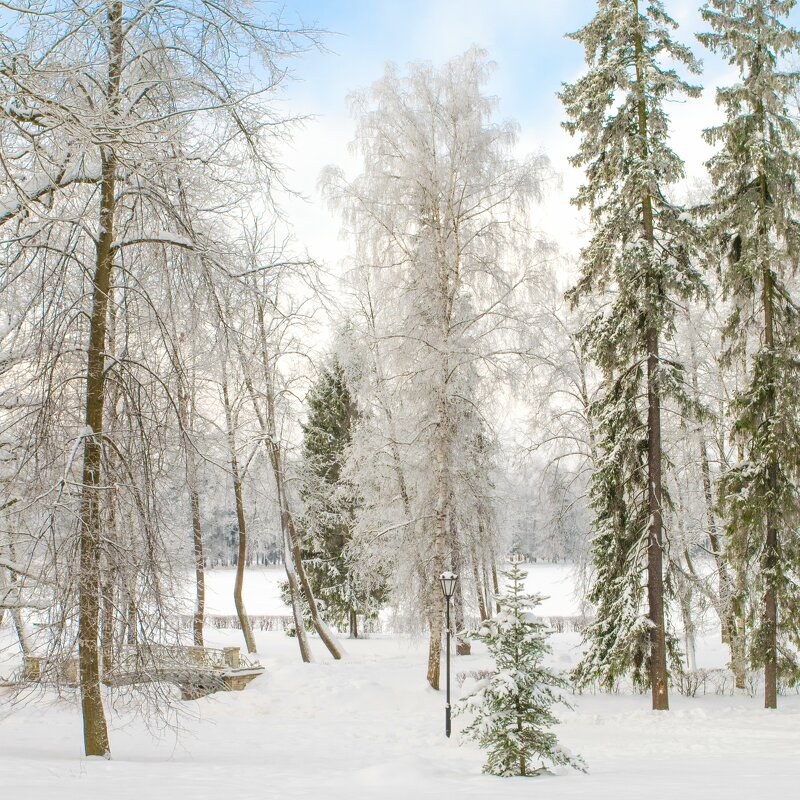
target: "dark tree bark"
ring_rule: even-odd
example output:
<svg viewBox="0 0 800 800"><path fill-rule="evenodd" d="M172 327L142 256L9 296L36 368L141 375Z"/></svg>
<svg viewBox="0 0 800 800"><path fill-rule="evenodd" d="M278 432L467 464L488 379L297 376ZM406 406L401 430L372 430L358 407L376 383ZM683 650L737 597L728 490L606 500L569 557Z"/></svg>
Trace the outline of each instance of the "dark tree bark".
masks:
<svg viewBox="0 0 800 800"><path fill-rule="evenodd" d="M82 484L79 518L80 533L79 578L79 672L85 755L110 757L109 741L100 683L99 620L101 598L100 569L102 526L100 503L104 398L106 377L104 353L108 323L108 305L113 263L112 247L114 234L117 157L112 147L102 147L101 153L100 206L95 268L92 280L92 306L89 322L89 339L85 396L85 425ZM108 7L108 69L106 93L110 113L115 114L118 107L123 53L123 8L120 0L113 0Z"/></svg>
<svg viewBox="0 0 800 800"><path fill-rule="evenodd" d="M767 510L765 552L763 562L763 573L765 577L764 618L765 709L777 709L777 606L776 573L779 558L778 545L778 532L772 511ZM764 316L764 346L770 354L774 349L774 286L772 274L769 266L764 266L762 274L762 300ZM777 495L779 466L773 457L767 467L767 479L769 490L773 496ZM768 412L772 418L775 414L775 399L774 390L771 383L767 393ZM762 192L765 198L767 193L764 179L761 175Z"/></svg>
<svg viewBox="0 0 800 800"><path fill-rule="evenodd" d="M650 634L650 671L652 703L653 710L669 710L663 587L663 504L661 420L661 388L659 378L659 331L652 325L646 330L644 343L647 357L647 433L648 505L649 520L647 560L649 618L651 623ZM636 79L639 96L638 105L638 125L642 151L641 156L646 161L648 157L648 126L644 79L642 72L643 41L638 33L635 38L636 59ZM644 235L651 249L655 250L655 236L651 195L646 193L641 202ZM646 309L652 317L656 309Z"/></svg>
<svg viewBox="0 0 800 800"><path fill-rule="evenodd" d="M357 613L355 609L349 609L349 637L353 639L359 639L358 628L358 624Z"/></svg>

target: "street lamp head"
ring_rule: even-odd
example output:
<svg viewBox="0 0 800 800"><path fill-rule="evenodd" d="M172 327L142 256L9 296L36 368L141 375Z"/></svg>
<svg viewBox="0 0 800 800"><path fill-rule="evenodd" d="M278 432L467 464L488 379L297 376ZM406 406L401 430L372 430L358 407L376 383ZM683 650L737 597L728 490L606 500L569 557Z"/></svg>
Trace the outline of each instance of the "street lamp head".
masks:
<svg viewBox="0 0 800 800"><path fill-rule="evenodd" d="M446 600L450 600L453 596L455 591L456 583L458 579L457 575L451 572L443 572L440 577L440 582L443 594Z"/></svg>

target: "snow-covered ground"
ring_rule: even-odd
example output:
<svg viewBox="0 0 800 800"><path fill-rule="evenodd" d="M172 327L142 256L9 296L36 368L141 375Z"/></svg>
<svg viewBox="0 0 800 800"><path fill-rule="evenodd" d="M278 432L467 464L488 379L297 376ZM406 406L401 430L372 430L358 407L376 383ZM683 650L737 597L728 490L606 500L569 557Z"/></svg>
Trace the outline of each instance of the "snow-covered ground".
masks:
<svg viewBox="0 0 800 800"><path fill-rule="evenodd" d="M556 615L563 616L578 615L579 603L575 593L574 572L572 566L561 564L535 564L524 567L529 572L525 590L543 595L547 598L537 609L537 614L544 616ZM290 614L291 610L281 601L279 584L286 579L283 567L257 567L246 571L243 587L243 598L248 614L257 615ZM206 592L207 614L232 615L236 613L233 597L233 587L236 568L219 568L206 572ZM193 609L192 578L187 576L187 592L185 609L188 614Z"/></svg>
<svg viewBox="0 0 800 800"><path fill-rule="evenodd" d="M673 693L670 713L650 712L648 696L589 694L574 697L574 710L562 712L558 734L563 744L586 757L590 774L567 773L534 779L504 779L481 775L482 754L473 743L459 743L457 723L453 739L444 739L444 697L425 684L425 642L392 635L347 642L346 660L334 664L314 638L316 664L300 664L295 641L280 633L256 632L259 654L268 671L241 693L219 694L186 704L180 731L150 731L140 719L114 718L112 733L113 761L82 759L80 718L74 703L53 700L5 710L0 722L0 798L16 800L207 800L254 800L296 798L418 800L425 798L583 798L597 800L633 798L727 800L796 796L800 778L800 696L782 697L778 712L764 712L759 698L706 695L691 699ZM552 594L551 606L540 613L567 614L574 612L569 570L563 567L533 566L529 585ZM250 573L247 599L253 613L282 613L272 586L279 572L269 569ZM232 585L232 570L211 575L211 613L230 613L224 587ZM565 667L574 661L577 636L565 633L553 636L555 662ZM209 646L240 644L241 633L235 630L208 630ZM700 653L709 667L722 654L712 635L700 642ZM457 658L454 671L466 671L486 664L484 655Z"/></svg>

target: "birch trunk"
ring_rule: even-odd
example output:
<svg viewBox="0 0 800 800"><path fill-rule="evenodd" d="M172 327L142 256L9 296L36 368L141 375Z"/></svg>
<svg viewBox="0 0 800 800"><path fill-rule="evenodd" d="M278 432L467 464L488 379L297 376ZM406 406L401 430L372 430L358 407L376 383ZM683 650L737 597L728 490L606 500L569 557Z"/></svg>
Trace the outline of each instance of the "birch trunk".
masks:
<svg viewBox="0 0 800 800"><path fill-rule="evenodd" d="M182 381L179 391L179 410L181 417L186 464L186 478L189 494L196 592L195 612L193 616L193 645L200 647L204 646L203 630L205 607L205 588L204 555L197 462L194 444L191 438L192 422L187 388Z"/></svg>
<svg viewBox="0 0 800 800"><path fill-rule="evenodd" d="M481 583L479 567L476 552L474 546L470 550L473 578L478 606L479 614L481 622L488 620L486 601L484 595L484 591Z"/></svg>

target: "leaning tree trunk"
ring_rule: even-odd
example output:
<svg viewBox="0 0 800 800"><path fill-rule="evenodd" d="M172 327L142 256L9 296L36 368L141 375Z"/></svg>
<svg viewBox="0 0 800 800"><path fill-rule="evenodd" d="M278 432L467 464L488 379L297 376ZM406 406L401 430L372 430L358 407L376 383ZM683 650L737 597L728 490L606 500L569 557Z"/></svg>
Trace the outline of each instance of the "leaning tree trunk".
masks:
<svg viewBox="0 0 800 800"><path fill-rule="evenodd" d="M235 422L230 398L227 375L223 375L223 399L227 430L227 435L230 453L230 462L233 485L238 531L238 550L236 575L234 589L234 600L238 618L240 622L248 653L256 653L256 646L251 625L245 607L243 599L243 584L247 547L247 533L243 497L242 482L236 449L236 442L234 426Z"/></svg>
<svg viewBox="0 0 800 800"><path fill-rule="evenodd" d="M21 609L18 605L11 605L10 609L12 621L16 630L21 651L24 658L29 656L31 651L24 619ZM0 566L0 590L6 589L8 585L6 582L6 572L9 572L11 586L13 586L19 581L16 572L12 569L7 569ZM9 544L9 553L12 562L16 562L16 555L13 543ZM0 625L4 616L5 608L0 607Z"/></svg>
<svg viewBox="0 0 800 800"><path fill-rule="evenodd" d="M334 635L320 615L302 560L299 538L291 511L283 473L282 454L277 438L275 400L268 353L266 327L263 306L258 305L257 309L261 347L261 363L265 384L266 413L261 409L252 380L249 365L238 339L237 348L247 390L263 435L275 484L282 532L288 547L294 569L307 604L316 631L334 659L338 660L342 658L342 650Z"/></svg>
<svg viewBox="0 0 800 800"><path fill-rule="evenodd" d="M31 651L24 620L20 607L13 604L10 609L12 621L16 631L18 640L23 658L29 657ZM4 573L4 569L0 566L0 589L4 589L7 585L5 581ZM2 624L3 617L6 609L0 607L0 624ZM16 581L16 577L13 571L11 571L11 580L12 586Z"/></svg>
<svg viewBox="0 0 800 800"><path fill-rule="evenodd" d="M284 549L284 563L288 582L290 599L295 627L302 661L309 664L313 659L303 617L298 580L293 566L288 537L284 531L283 535Z"/></svg>
<svg viewBox="0 0 800 800"><path fill-rule="evenodd" d="M295 569L307 603L315 629L334 659L341 660L343 651L332 632L320 615L307 574L302 561L302 556L297 533L291 513L288 508L282 476L282 472L278 468L281 478L281 488L278 493L282 503L281 513L284 528L287 534ZM279 453L275 453L275 461L278 461L280 457Z"/></svg>
<svg viewBox="0 0 800 800"><path fill-rule="evenodd" d="M18 640L23 657L24 658L28 657L31 652L30 646L23 616L19 607L13 607L11 610L11 615L17 634Z"/></svg>

